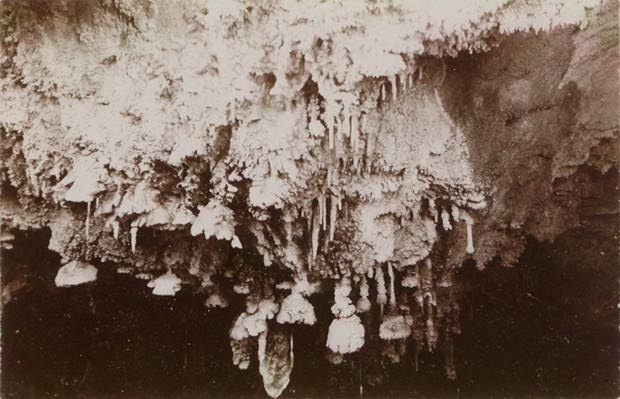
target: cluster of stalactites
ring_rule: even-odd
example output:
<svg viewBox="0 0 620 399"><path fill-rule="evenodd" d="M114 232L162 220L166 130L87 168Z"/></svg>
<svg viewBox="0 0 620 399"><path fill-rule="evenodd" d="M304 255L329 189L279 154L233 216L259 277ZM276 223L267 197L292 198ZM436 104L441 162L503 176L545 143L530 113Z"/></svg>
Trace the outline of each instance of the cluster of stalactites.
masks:
<svg viewBox="0 0 620 399"><path fill-rule="evenodd" d="M352 159L352 173L359 173L363 159L369 160L373 154L372 141L368 136L372 133L366 127L366 115L372 110L383 107L388 103L396 103L399 97L415 89L415 85L424 78L424 66L413 64L401 73L380 79L376 90L370 90L362 96L359 91L333 91L329 93L322 93L324 97L323 111L321 114L318 97L313 98L308 102L309 131L312 136L323 137L327 131L327 145L328 151L326 177L309 209L302 210L302 216L306 218L308 226L308 247L312 249L308 255L308 263L312 268L317 257L322 230L328 230L325 240L324 247L334 240L338 216L338 212L342 211L343 203L346 208L345 194L341 187L340 175L342 165L348 165L348 154ZM463 220L467 221L468 243L468 253L473 253L472 229L473 219L463 212ZM344 151L348 144L349 152Z"/></svg>
<svg viewBox="0 0 620 399"><path fill-rule="evenodd" d="M92 157L80 157L75 160L71 171L55 188L55 197L58 202L86 203L85 232L85 241L89 243L92 216L103 218L113 237L118 240L123 221L128 221L129 225L130 246L132 254L136 251L138 239L138 232L140 227L163 227L167 229L179 228L194 221L195 217L190 210L183 205L182 201L162 200L158 191L150 186L144 179L128 189L123 189L122 184L118 183L116 189L111 191L101 182L110 179L99 163Z"/></svg>
<svg viewBox="0 0 620 399"><path fill-rule="evenodd" d="M339 364L343 355L363 350L366 342L380 342L382 356L393 362L399 362L406 353L408 339L412 341L416 350L415 354L416 368L418 351L425 348L430 351L436 348L441 337L444 351L446 375L450 378L455 378L452 342L452 335L459 332L458 317L458 307L451 293L452 274L450 270L434 269L430 257L416 265L396 268L396 264L388 262L369 269L367 274L344 277L334 285L334 304L331 309L334 317L329 327L326 343L327 347L332 353L328 359ZM374 298L371 297L370 282L375 282ZM379 329L372 321L377 318L380 320ZM358 298L355 305L351 299L352 294ZM358 291L356 296L353 288L356 284Z"/></svg>
<svg viewBox="0 0 620 399"><path fill-rule="evenodd" d="M458 206L453 203L447 206L442 207L436 204L434 200L430 198L429 205L430 211L436 224L440 225L444 231L449 231L453 230L453 223L464 222L466 227L466 253L472 255L475 251L473 233L474 218L471 212ZM486 205L484 198L481 194L475 194L468 199L467 203L467 207L472 210L478 210L484 208Z"/></svg>
<svg viewBox="0 0 620 399"><path fill-rule="evenodd" d="M413 90L418 81L423 79L423 69L414 65L408 68L401 73L380 79L377 87L366 87L366 92L362 95L359 89L344 91L332 88L329 84L322 94L325 99L323 105L323 113L319 111L319 101L316 96L310 100L308 110L309 121L308 128L310 135L317 137L323 137L327 132L327 146L328 152L326 186L330 187L338 182L338 169L341 161L352 161L352 173L360 173L363 158L369 159L373 152L372 141L369 136L372 132L366 126L367 115L378 108L384 107L388 102L396 103L401 95Z"/></svg>
<svg viewBox="0 0 620 399"><path fill-rule="evenodd" d="M293 365L294 354L293 349L293 337L291 331L283 326L299 324L304 325L313 325L316 321L314 308L307 298L316 291L316 286L308 282L304 275L300 275L294 282L282 282L275 287L276 290L290 290L290 294L279 301L269 286L258 290L242 284L234 287L235 292L242 295L246 295L246 310L237 317L229 333L231 340L231 347L233 363L242 370L248 369L254 350L259 362L259 371L262 377L265 390L271 397L278 398L288 384Z"/></svg>
<svg viewBox="0 0 620 399"><path fill-rule="evenodd" d="M429 258L420 264L406 267L390 262L371 268L364 274L345 276L335 284L334 293L333 317L326 339L327 348L340 355L358 351L373 337L377 336L392 350L403 351L405 340L412 339L418 347L435 348L440 335L439 326L444 307L453 305L437 298L436 287L447 288L450 284L450 277L437 280ZM359 173L364 157L369 158L373 152L366 128L366 117L371 110L397 102L399 97L415 87L416 81L422 78L422 70L414 70L382 79L371 94L363 96L358 93L341 92L325 97L324 112L320 116L316 98L309 102L310 134L322 137L327 133L326 146L328 150L326 179L309 207L302 211L308 226L308 272L312 273L321 244L324 249L334 240L339 218L347 219L348 207L340 182L341 162L352 160L353 172ZM214 200L201 208L196 216L182 204L162 201L157 191L143 181L125 191L119 186L115 192L106 192L101 184L87 184L91 178L96 181L97 177L76 175L64 185L73 184L65 194L65 200L87 203L86 234L88 239L90 226L91 202L95 200L95 214L106 217L114 238L118 238L122 221L129 222L131 253L136 251L139 227L192 225L190 234L230 241L232 248L241 248L241 242L235 234L234 213L220 201ZM278 353L269 350L270 325L311 325L317 323L314 309L308 298L315 291L304 276L299 276L289 288L291 293L283 298L273 294L275 287L255 293L248 286L236 285L234 291L247 297L245 311L239 315L230 331L233 363L243 370L249 368L251 353L257 353L266 389L270 395L278 397L288 382L288 375L276 376L267 369L277 356L285 356L288 369L292 368L293 350L292 336ZM467 227L467 253L473 253L473 217L463 208L456 205L440 207L431 200L430 209L435 221L445 231L451 231L453 222L464 221ZM147 280L155 295L174 296L181 288L182 280L171 269L157 277L144 273L135 276ZM94 281L97 271L82 265L72 265L61 270L66 285ZM208 295L204 304L208 307L226 307L228 302L220 288L206 276L203 286ZM378 313L380 320L379 328L371 329L363 320L363 314ZM351 298L354 286L358 288L356 303ZM285 332L277 329L271 337L281 337ZM371 286L376 285L375 298L371 297ZM446 343L451 339L444 332ZM396 287L400 275L401 286ZM449 358L445 364L454 364Z"/></svg>
<svg viewBox="0 0 620 399"><path fill-rule="evenodd" d="M325 237L325 246L327 247L330 242L334 240L338 217L338 212L343 210L343 201L344 193L329 192L326 194L320 193L312 203L310 208L307 212L302 209L302 217L306 217L306 220L309 232L308 236L309 238L308 248L310 248L308 255L308 266L312 269L318 254L321 232L322 231L326 232Z"/></svg>
<svg viewBox="0 0 620 399"><path fill-rule="evenodd" d="M381 320L378 331L374 331L366 324L366 341L373 340L372 336L378 336L384 343L384 354L394 362L398 362L405 353L407 340L412 340L416 349L416 363L418 350L424 348L430 351L435 350L441 334L444 344L452 341L452 334L459 332L458 319L458 307L451 294L452 280L452 270L434 270L430 258L426 258L422 263L402 268L399 272L392 263L381 264L369 270L367 275L357 276L359 294L355 313L360 315L371 311ZM444 348L446 374L451 378L455 377L453 350ZM374 281L376 290L374 301L370 298L369 281ZM328 347L336 352L347 353L330 347L328 341ZM395 284L400 279L400 285Z"/></svg>

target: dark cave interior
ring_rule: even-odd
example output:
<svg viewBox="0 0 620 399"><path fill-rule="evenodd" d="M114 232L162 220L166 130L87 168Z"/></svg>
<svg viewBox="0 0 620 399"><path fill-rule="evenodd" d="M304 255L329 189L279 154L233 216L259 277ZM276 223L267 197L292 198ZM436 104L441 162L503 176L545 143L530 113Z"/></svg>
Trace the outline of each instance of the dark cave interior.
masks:
<svg viewBox="0 0 620 399"><path fill-rule="evenodd" d="M320 321L316 326L295 328L295 367L293 373L305 378L293 378L283 397L589 397L617 397L618 389L617 255L613 241L574 230L559 237L553 244L530 240L518 265L510 268L492 264L482 271L467 262L457 273L464 289L460 292L462 333L455 342L456 380L450 381L444 377L440 354L420 353L417 373L413 356L409 353L400 364L364 360L360 353L346 358L337 366L326 361L324 343L315 338L324 335L330 305L314 301ZM257 367L255 359L247 372L232 366L226 326L232 325L234 312L229 309L207 310L201 295L184 289L175 297L153 297L144 282L101 265L97 283L65 289L54 287L53 280L60 258L48 249L49 231L16 232L15 248L3 251L3 282L27 281L2 309L2 396L6 398L126 398L265 397L259 373L250 372ZM242 303L232 303L231 308L242 307Z"/></svg>

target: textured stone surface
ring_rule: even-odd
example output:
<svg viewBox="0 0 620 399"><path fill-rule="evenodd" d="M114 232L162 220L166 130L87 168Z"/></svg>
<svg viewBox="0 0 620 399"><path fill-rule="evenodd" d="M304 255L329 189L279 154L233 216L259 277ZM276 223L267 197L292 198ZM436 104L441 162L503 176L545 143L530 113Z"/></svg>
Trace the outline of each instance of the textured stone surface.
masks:
<svg viewBox="0 0 620 399"><path fill-rule="evenodd" d="M352 278L352 288L342 301L357 300L364 280L371 285L372 316L381 319L389 296L389 316L407 319L416 345L431 350L460 330L452 280L455 269L470 260L482 268L494 259L508 266L517 262L528 236L547 242L572 229L584 229L611 240L618 229L618 32L616 3L552 1L533 5L522 2L486 2L446 16L442 9L411 2L371 3L342 8L331 2L317 4L268 1L258 6L241 2L86 1L13 1L2 5L0 88L2 230L51 229L49 247L67 261L91 261L156 282L164 275L181 279L181 289L221 295L221 280L230 281L247 303L231 332L236 364L247 368L244 349L258 336L268 339L268 328L287 294L280 284L311 284L305 295L330 295L336 281ZM395 342L377 344L378 328L366 326L367 342L372 342L369 353L398 361L405 346ZM395 280L418 274L418 284L386 294L387 270L395 269ZM288 383L288 361L282 378L263 370L276 397ZM278 355L264 352L262 366L278 363ZM449 350L445 372L454 375Z"/></svg>

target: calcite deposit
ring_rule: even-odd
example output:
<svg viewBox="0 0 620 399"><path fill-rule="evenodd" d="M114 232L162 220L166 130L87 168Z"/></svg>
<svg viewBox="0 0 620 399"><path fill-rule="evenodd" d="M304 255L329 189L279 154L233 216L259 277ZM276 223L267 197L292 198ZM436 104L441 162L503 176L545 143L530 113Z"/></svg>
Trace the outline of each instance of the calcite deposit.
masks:
<svg viewBox="0 0 620 399"><path fill-rule="evenodd" d="M317 323L312 297L333 298L333 319L325 336L326 350L341 354L366 350L365 342L381 347L367 353L397 361L405 354L407 339L426 351L446 344L446 376L455 378L452 336L460 331L454 270L469 260L481 268L494 259L511 266L521 253L527 234L546 241L588 220L575 178L587 168L602 176L618 169L618 58L617 3L594 0L379 1L355 2L272 0L263 1L69 0L1 2L0 111L3 247L11 230L51 229L49 247L71 265L100 264L134 274L159 295L171 296L183 289L205 292L205 307L227 307L228 301L219 285L227 280L247 305L230 328L232 360L242 370L256 360L268 394L277 398L288 385L295 355L292 330ZM589 209L596 214L617 210Z"/></svg>

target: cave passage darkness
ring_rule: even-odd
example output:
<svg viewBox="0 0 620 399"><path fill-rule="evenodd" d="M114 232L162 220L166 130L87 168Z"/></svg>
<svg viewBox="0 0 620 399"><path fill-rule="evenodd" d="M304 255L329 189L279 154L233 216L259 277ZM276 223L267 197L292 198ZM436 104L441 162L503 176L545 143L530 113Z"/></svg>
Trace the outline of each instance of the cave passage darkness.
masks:
<svg viewBox="0 0 620 399"><path fill-rule="evenodd" d="M339 365L331 365L324 357L324 341L317 342L316 336L325 336L319 325L295 329L295 365L289 386L282 398L331 397L360 397L360 380L363 386L363 397L565 397L614 398L618 396L617 258L614 243L577 232L561 235L553 245L530 241L518 265L512 268L492 265L482 272L467 264L460 269L459 278L463 284L461 316L462 332L455 345L458 378L451 382L444 377L440 353L421 355L417 374L410 354L399 364L366 363L358 356L352 356ZM60 263L59 256L47 250L48 230L16 233L15 249L3 251L3 282L10 282L18 275L25 275L28 282L2 309L2 398L191 398L204 397L265 398L255 359L249 370L241 372L231 363L228 334L234 313L229 310L207 310L203 305L203 296L183 290L174 298L153 296L144 281L118 274L104 264L99 267L98 281L93 284L62 289L54 286L53 280ZM327 315L328 304L316 304L319 317ZM242 303L232 303L231 307L241 307Z"/></svg>

